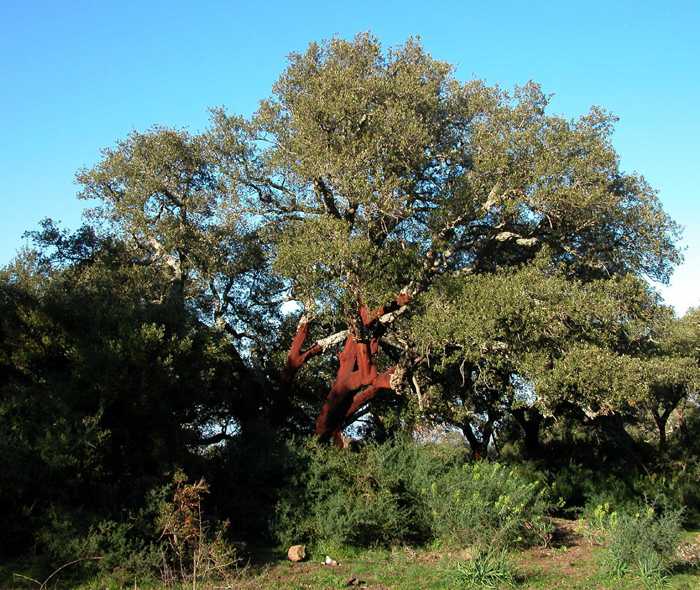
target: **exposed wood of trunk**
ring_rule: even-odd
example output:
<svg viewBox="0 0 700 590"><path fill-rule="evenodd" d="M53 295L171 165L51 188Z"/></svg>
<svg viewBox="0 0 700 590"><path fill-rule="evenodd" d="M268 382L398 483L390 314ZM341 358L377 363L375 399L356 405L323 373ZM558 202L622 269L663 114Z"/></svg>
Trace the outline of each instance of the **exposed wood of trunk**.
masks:
<svg viewBox="0 0 700 590"><path fill-rule="evenodd" d="M280 378L283 384L290 384L293 380L297 372L309 358L323 352L323 348L317 341L304 351L302 349L308 336L309 328L309 320L304 314L300 320L294 337L287 355L286 363Z"/></svg>
<svg viewBox="0 0 700 590"><path fill-rule="evenodd" d="M350 333L339 356L340 365L334 382L316 420L315 432L319 439L326 441L332 438L337 439L341 430L357 411L382 391L392 389L392 374L396 371L393 367L379 374L372 359L377 350L377 342L376 337L367 342L359 341Z"/></svg>
<svg viewBox="0 0 700 590"><path fill-rule="evenodd" d="M304 349L309 333L309 320L305 315L301 318L289 349L285 366L280 377L282 384L291 384L298 370L311 358L345 341L339 356L339 370L317 418L315 432L321 440L333 440L339 445L341 440L340 433L345 425L352 421L353 416L382 391L394 389L402 372L393 367L379 373L374 362L378 347L378 339L385 329L398 317L405 312L414 292L411 288L405 288L391 302L372 310L358 303L358 324L319 340Z"/></svg>

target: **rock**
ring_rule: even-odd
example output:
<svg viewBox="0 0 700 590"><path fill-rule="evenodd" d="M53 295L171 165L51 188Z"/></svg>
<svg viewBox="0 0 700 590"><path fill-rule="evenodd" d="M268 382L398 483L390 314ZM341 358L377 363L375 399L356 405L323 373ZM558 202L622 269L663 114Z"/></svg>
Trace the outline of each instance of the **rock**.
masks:
<svg viewBox="0 0 700 590"><path fill-rule="evenodd" d="M305 549L305 545L292 545L288 550L288 559L293 562L300 562L304 560L306 556Z"/></svg>
<svg viewBox="0 0 700 590"><path fill-rule="evenodd" d="M325 558L324 565L330 566L334 567L339 565L338 562L327 555Z"/></svg>

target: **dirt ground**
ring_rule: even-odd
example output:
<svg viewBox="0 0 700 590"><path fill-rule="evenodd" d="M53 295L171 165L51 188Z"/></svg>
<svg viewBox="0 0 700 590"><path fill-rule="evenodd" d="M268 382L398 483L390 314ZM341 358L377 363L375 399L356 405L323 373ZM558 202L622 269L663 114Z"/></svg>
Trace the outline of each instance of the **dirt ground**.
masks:
<svg viewBox="0 0 700 590"><path fill-rule="evenodd" d="M455 565L472 557L469 549L426 549L399 548L391 550L369 551L338 559L339 566L324 566L318 556L314 556L307 562L294 564L282 561L259 568L253 567L239 578L236 588L243 590L275 588L295 590L310 589L364 588L370 590L430 590L459 588L454 576ZM513 561L520 577L516 587L521 589L612 590L633 590L640 587L638 582L606 579L600 575L597 558L602 548L593 545L579 533L577 520L553 519L556 530L548 547L533 548L513 554ZM700 590L700 533L689 533L681 549L681 562L687 564L669 576L666 587L675 590Z"/></svg>

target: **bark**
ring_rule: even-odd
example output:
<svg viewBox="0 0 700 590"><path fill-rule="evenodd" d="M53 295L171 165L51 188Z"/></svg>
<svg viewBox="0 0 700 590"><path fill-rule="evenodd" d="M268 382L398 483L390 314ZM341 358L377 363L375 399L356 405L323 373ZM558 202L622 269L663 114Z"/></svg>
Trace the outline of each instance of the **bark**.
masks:
<svg viewBox="0 0 700 590"><path fill-rule="evenodd" d="M390 302L372 310L358 302L357 317L350 319L348 329L319 340L304 349L309 333L309 319L302 315L288 352L285 366L279 378L283 384L290 385L299 369L311 358L344 341L343 348L338 356L339 366L335 379L317 417L315 428L316 437L324 441L333 440L337 445L342 446L341 430L351 422L356 414L382 392L394 389L404 373L395 366L379 373L375 363L379 339L385 330L405 310L413 294L408 288L403 290Z"/></svg>
<svg viewBox="0 0 700 590"><path fill-rule="evenodd" d="M461 424L461 429L471 448L473 459L478 461L486 458L488 454L488 447L492 434L492 426L489 421L484 428L479 437L477 437L470 421L466 420Z"/></svg>
<svg viewBox="0 0 700 590"><path fill-rule="evenodd" d="M334 382L316 420L315 433L320 440L327 441L331 439L337 439L343 427L352 420L353 415L381 392L392 389L392 378L395 368L391 368L379 374L372 360L377 351L377 341L375 337L368 342L359 341L351 333L347 338L343 349L339 356L340 365Z"/></svg>
<svg viewBox="0 0 700 590"><path fill-rule="evenodd" d="M309 328L309 322L307 316L302 316L298 324L297 330L293 339L287 355L286 363L281 375L281 380L283 384L291 384L296 374L308 359L322 352L322 348L317 342L304 351L302 349L308 336Z"/></svg>
<svg viewBox="0 0 700 590"><path fill-rule="evenodd" d="M532 459L540 457L541 453L541 446L539 438L540 428L544 418L540 412L533 408L518 408L512 412L514 416L522 428L524 433L524 441L525 453L527 457Z"/></svg>
<svg viewBox="0 0 700 590"><path fill-rule="evenodd" d="M658 449L660 453L664 453L667 448L667 423L670 416L671 410L667 409L661 414L655 411L653 415L659 434L659 442Z"/></svg>

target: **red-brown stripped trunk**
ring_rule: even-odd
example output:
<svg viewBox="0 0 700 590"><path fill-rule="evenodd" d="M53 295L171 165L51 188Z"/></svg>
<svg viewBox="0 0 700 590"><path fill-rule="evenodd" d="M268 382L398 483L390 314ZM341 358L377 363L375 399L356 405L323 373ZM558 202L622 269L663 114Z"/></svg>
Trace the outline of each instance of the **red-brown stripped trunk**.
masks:
<svg viewBox="0 0 700 590"><path fill-rule="evenodd" d="M333 384L317 417L315 431L320 440L328 441L332 438L337 442L342 429L357 411L382 391L391 389L391 377L395 368L388 369L379 375L373 361L373 357L377 350L377 342L375 338L367 342L358 341L351 333L347 338L343 349L339 356L340 365Z"/></svg>
<svg viewBox="0 0 700 590"><path fill-rule="evenodd" d="M288 385L292 382L295 376L298 371L308 359L322 352L321 347L315 342L308 350L301 352L308 335L309 327L309 322L303 315L297 327L297 331L293 339L287 355L286 363L281 375L281 380L283 384Z"/></svg>
<svg viewBox="0 0 700 590"><path fill-rule="evenodd" d="M385 314L394 311L407 304L411 297L402 292L389 304L370 311L366 306L358 304L359 325L347 330L343 348L339 354L339 367L334 381L317 417L315 428L315 434L320 440L327 441L333 440L337 445L342 446L341 431L362 407L383 391L394 389L394 379L398 374L395 366L379 373L374 360L378 350L378 337L379 319ZM287 361L281 375L281 381L288 386L298 371L308 359L321 353L325 349L316 341L308 349L303 350L309 331L309 321L302 316L287 356Z"/></svg>

